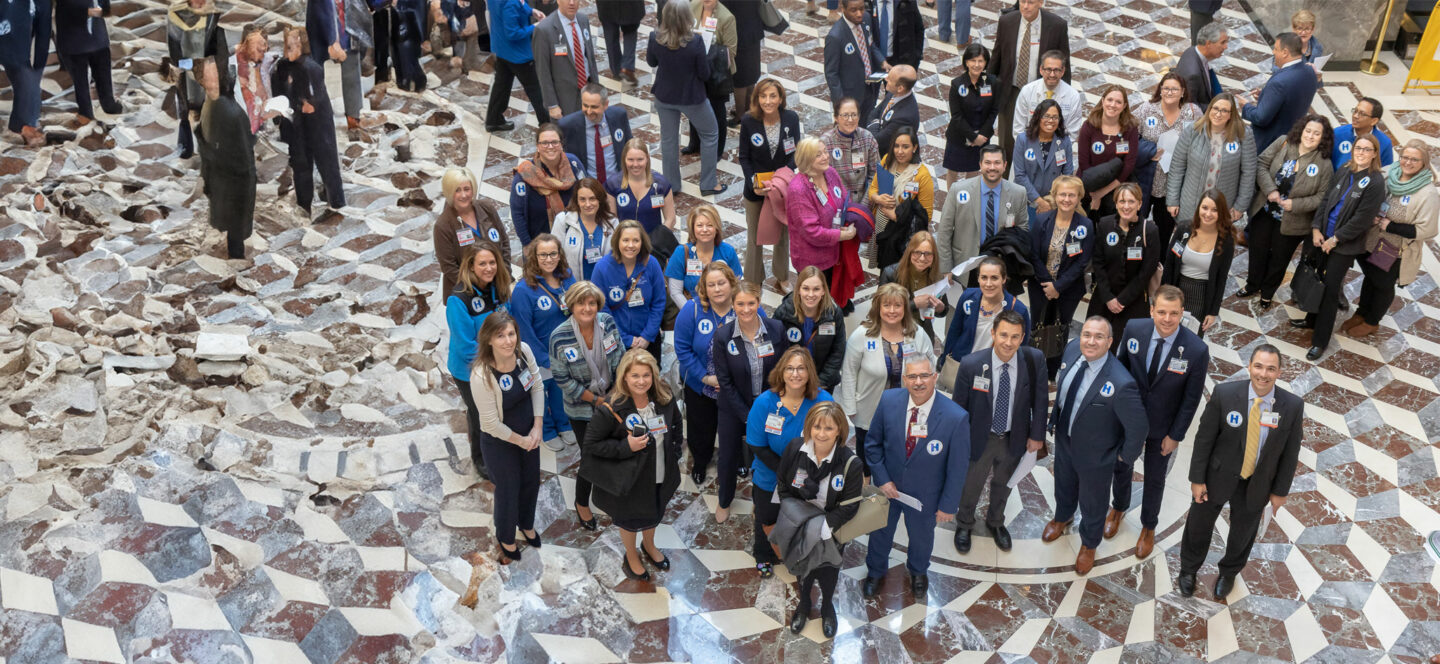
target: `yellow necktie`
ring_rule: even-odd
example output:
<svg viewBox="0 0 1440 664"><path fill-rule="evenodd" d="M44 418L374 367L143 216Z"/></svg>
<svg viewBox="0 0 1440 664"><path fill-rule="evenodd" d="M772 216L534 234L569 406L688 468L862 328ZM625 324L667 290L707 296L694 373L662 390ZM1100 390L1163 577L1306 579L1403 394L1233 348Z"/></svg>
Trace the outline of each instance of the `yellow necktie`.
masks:
<svg viewBox="0 0 1440 664"><path fill-rule="evenodd" d="M1253 402L1247 422L1247 434L1244 459L1240 473L1241 479L1248 479L1254 472L1258 456L1260 441L1260 413L1261 398L1255 398Z"/></svg>
<svg viewBox="0 0 1440 664"><path fill-rule="evenodd" d="M1045 92L1045 95L1046 99L1053 99L1054 95L1054 94L1053 90L1048 90L1048 88Z"/></svg>

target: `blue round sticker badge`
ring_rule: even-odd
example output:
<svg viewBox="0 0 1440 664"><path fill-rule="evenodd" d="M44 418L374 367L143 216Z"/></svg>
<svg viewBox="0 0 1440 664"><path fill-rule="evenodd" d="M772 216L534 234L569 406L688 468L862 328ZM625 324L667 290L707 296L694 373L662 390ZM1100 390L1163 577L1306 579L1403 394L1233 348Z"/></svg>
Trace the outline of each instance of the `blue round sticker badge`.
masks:
<svg viewBox="0 0 1440 664"><path fill-rule="evenodd" d="M1117 232L1111 231L1106 237L1107 245L1112 246L1116 246L1119 242L1119 237Z"/></svg>
<svg viewBox="0 0 1440 664"><path fill-rule="evenodd" d="M1318 164L1310 164L1305 171L1307 176L1311 177L1315 177L1318 173Z"/></svg>
<svg viewBox="0 0 1440 664"><path fill-rule="evenodd" d="M800 329L791 327L787 332L787 338L793 343L797 343L801 341L802 337L802 333Z"/></svg>
<svg viewBox="0 0 1440 664"><path fill-rule="evenodd" d="M836 147L831 150L831 158L838 162L842 160L843 154L841 148Z"/></svg>
<svg viewBox="0 0 1440 664"><path fill-rule="evenodd" d="M1092 143L1092 152L1097 155L1102 153L1104 150L1104 143L1100 141L1095 141L1097 142Z"/></svg>
<svg viewBox="0 0 1440 664"><path fill-rule="evenodd" d="M958 93L961 97L968 95L968 87L963 84L958 87Z"/></svg>
<svg viewBox="0 0 1440 664"><path fill-rule="evenodd" d="M1072 231L1073 234L1076 239L1082 239L1082 240L1086 237L1087 233L1086 227L1078 225L1076 225Z"/></svg>
<svg viewBox="0 0 1440 664"><path fill-rule="evenodd" d="M626 426L632 429L637 426L640 426L644 424L643 418L637 413L631 413L626 419Z"/></svg>
<svg viewBox="0 0 1440 664"><path fill-rule="evenodd" d="M616 196L617 204L621 206L625 206L629 205L631 201L631 197L628 193L622 192Z"/></svg>
<svg viewBox="0 0 1440 664"><path fill-rule="evenodd" d="M926 447L928 453L933 456L940 454L943 449L943 443L939 440L931 440Z"/></svg>
<svg viewBox="0 0 1440 664"><path fill-rule="evenodd" d="M852 43L846 45L845 49L845 53L853 55L856 51L855 45Z"/></svg>
<svg viewBox="0 0 1440 664"><path fill-rule="evenodd" d="M614 130L613 135L614 141L618 143L623 141L623 137L624 135L621 129L618 128Z"/></svg>
<svg viewBox="0 0 1440 664"><path fill-rule="evenodd" d="M1232 141L1226 144L1226 151L1231 154L1238 152L1239 146L1238 142Z"/></svg>
<svg viewBox="0 0 1440 664"><path fill-rule="evenodd" d="M515 191L517 195L524 196L526 195L526 187L524 182L518 182L515 186Z"/></svg>
<svg viewBox="0 0 1440 664"><path fill-rule="evenodd" d="M1155 117L1151 116L1146 119L1147 126L1152 127L1156 127L1158 123Z"/></svg>
<svg viewBox="0 0 1440 664"><path fill-rule="evenodd" d="M500 242L500 236L498 230L494 228L488 230L487 236L491 242Z"/></svg>
<svg viewBox="0 0 1440 664"><path fill-rule="evenodd" d="M760 147L764 142L764 136L760 133L756 133L752 134L750 141L754 147Z"/></svg>
<svg viewBox="0 0 1440 664"><path fill-rule="evenodd" d="M836 474L832 477L831 484L832 490L838 491L842 490L844 486L844 476L840 474Z"/></svg>
<svg viewBox="0 0 1440 664"><path fill-rule="evenodd" d="M712 334L714 327L712 321L706 319L700 321L697 327L699 332L702 334Z"/></svg>
<svg viewBox="0 0 1440 664"><path fill-rule="evenodd" d="M1339 146L1339 151L1343 154L1350 154L1352 150L1353 145L1351 141L1342 141Z"/></svg>
<svg viewBox="0 0 1440 664"><path fill-rule="evenodd" d="M609 289L609 296L612 302L619 302L624 296L624 292L618 285Z"/></svg>
<svg viewBox="0 0 1440 664"><path fill-rule="evenodd" d="M969 192L965 191L961 191L958 196L959 202L963 204L968 203L969 197Z"/></svg>
<svg viewBox="0 0 1440 664"><path fill-rule="evenodd" d="M507 391L511 389L513 385L513 378L507 374L500 377L499 384L502 389Z"/></svg>

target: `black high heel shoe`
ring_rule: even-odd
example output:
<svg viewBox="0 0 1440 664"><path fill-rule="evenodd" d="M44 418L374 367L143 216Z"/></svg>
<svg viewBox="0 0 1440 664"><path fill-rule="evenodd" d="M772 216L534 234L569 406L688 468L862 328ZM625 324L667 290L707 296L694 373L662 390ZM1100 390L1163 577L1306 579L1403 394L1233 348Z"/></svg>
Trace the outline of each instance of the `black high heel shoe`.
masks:
<svg viewBox="0 0 1440 664"><path fill-rule="evenodd" d="M671 566L667 556L662 553L660 560L657 560L650 556L649 552L642 545L641 549L646 559L659 570L668 571Z"/></svg>
<svg viewBox="0 0 1440 664"><path fill-rule="evenodd" d="M501 557L496 561L505 566L511 562L517 562L521 560L521 554L518 548L513 550L507 549L502 545L500 547Z"/></svg>
<svg viewBox="0 0 1440 664"><path fill-rule="evenodd" d="M522 536L529 546L537 549L542 547L542 543L538 531L536 531L535 537L525 536L522 531Z"/></svg>
<svg viewBox="0 0 1440 664"><path fill-rule="evenodd" d="M592 509L592 514L591 518L587 519L580 518L578 512L578 505L575 506L577 520L582 527L590 531L598 531L598 525L597 520ZM586 509L590 509L588 505Z"/></svg>
<svg viewBox="0 0 1440 664"><path fill-rule="evenodd" d="M626 577L633 580L650 582L651 577L648 571L637 574L629 567L628 558L622 555L621 563Z"/></svg>

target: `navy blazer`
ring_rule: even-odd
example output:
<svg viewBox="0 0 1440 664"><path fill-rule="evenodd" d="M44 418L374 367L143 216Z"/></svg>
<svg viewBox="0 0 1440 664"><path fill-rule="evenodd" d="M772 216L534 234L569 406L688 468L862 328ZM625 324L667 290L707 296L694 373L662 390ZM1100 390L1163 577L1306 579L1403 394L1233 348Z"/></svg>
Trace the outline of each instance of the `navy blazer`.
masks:
<svg viewBox="0 0 1440 664"><path fill-rule="evenodd" d="M1037 215L1030 227L1032 256L1036 258L1033 262L1035 273L1034 280L1039 283L1054 281L1056 290L1063 294L1073 288L1084 288L1083 276L1089 264L1095 240L1095 228L1091 221L1077 211L1073 216L1067 242L1078 241L1081 245L1081 253L1073 256L1066 254L1061 257L1058 274L1053 275L1049 272L1046 259L1057 213L1053 210Z"/></svg>
<svg viewBox="0 0 1440 664"><path fill-rule="evenodd" d="M864 64L848 20L841 17L832 26L824 41L824 52L823 69L832 105L836 105L842 98L849 97L856 99L859 104L863 106L869 82L865 74ZM868 19L861 24L868 43L872 73L883 71L884 56L875 43ZM871 109L861 107L862 120Z"/></svg>
<svg viewBox="0 0 1440 664"><path fill-rule="evenodd" d="M1079 395L1072 428L1060 419L1060 402L1064 395L1057 395L1050 421L1057 449L1065 449L1071 463L1082 471L1091 469L1110 474L1118 458L1128 463L1134 463L1142 450L1149 430L1145 408L1136 382L1118 358L1106 352L1102 367L1087 391ZM1062 386L1065 377L1075 363L1083 360L1078 338L1071 340L1064 352L1056 384Z"/></svg>
<svg viewBox="0 0 1440 664"><path fill-rule="evenodd" d="M705 83L711 76L707 52L703 40L696 36L682 49L670 49L658 43L658 30L651 33L646 52L646 61L654 70L652 94L656 101L668 104L683 106L707 102Z"/></svg>
<svg viewBox="0 0 1440 664"><path fill-rule="evenodd" d="M909 392L902 388L885 390L870 424L864 445L866 459L877 487L893 481L898 491L917 498L924 507L924 516L932 516L935 510L953 514L958 511L965 478L969 468L971 450L969 414L963 408L937 391L929 415L926 419L927 432L923 440L918 441L912 454L907 458L905 452L908 423Z"/></svg>
<svg viewBox="0 0 1440 664"><path fill-rule="evenodd" d="M551 232L551 221L546 208L546 198L527 185L518 173L512 176L510 188L510 208L512 225L522 247L529 244L530 240L537 235ZM565 154L572 170L577 176L577 184L579 175L585 172L584 162L573 154ZM568 205L574 190L573 186L568 190L559 191L563 204Z"/></svg>
<svg viewBox="0 0 1440 664"><path fill-rule="evenodd" d="M57 53L69 55L88 53L108 48L110 42L104 17L111 16L111 7L110 0L99 0L97 4L101 10L101 17L91 17L88 13L92 6L91 0L55 0L55 30L54 37Z"/></svg>
<svg viewBox="0 0 1440 664"><path fill-rule="evenodd" d="M736 320L720 325L712 338L711 350L715 373L719 386L718 406L721 411L743 421L748 417L757 394L752 392L750 364L742 348L735 354L729 353L729 343L732 339ZM783 326L779 321L766 317L762 314L760 319L765 337L771 341L774 351L773 355L761 359L763 375L761 383L763 391L768 389L768 377L781 355L789 346Z"/></svg>
<svg viewBox="0 0 1440 664"><path fill-rule="evenodd" d="M1027 440L1044 441L1048 412L1048 385L1044 353L1033 346L1023 345L1017 351L1018 370L1012 380L1011 395L1011 413L1008 452L1013 459L1025 452ZM970 436L972 441L986 440L991 431L998 376L991 365L993 350L985 349L965 356L961 361L953 399L970 414ZM977 462L983 456L985 445L971 444L970 462ZM978 390L975 381L978 376L989 379L988 390Z"/></svg>
<svg viewBox="0 0 1440 664"><path fill-rule="evenodd" d="M587 120L582 111L576 111L562 117L557 124L561 130L565 151L577 157L584 167L584 172L604 184L608 180L608 175L591 172L588 160L588 149L594 140L593 132L587 133ZM625 108L617 105L611 105L604 111L604 118L609 130L612 143L609 153L605 155L607 165L614 164L619 172L624 173L622 154L623 147L632 137L631 127Z"/></svg>
<svg viewBox="0 0 1440 664"><path fill-rule="evenodd" d="M882 157L889 154L892 142L901 127L909 126L918 134L920 133L918 103L913 88L910 95L898 101L887 112L886 108L894 94L887 93L882 101L872 110L866 127L875 137L879 146L879 151Z"/></svg>
<svg viewBox="0 0 1440 664"><path fill-rule="evenodd" d="M1197 410L1202 393L1210 359L1208 345L1198 336L1182 325L1168 354L1162 360L1161 369L1154 385L1149 382L1148 366L1153 349L1152 343L1155 327L1153 319L1137 318L1129 321L1124 329L1118 349L1119 355L1138 387L1149 418L1149 437L1156 439L1168 437L1178 442L1183 440ZM1186 363L1185 372L1179 373L1168 370L1177 359Z"/></svg>
<svg viewBox="0 0 1440 664"><path fill-rule="evenodd" d="M1301 62L1297 61L1292 65L1281 68L1273 74L1260 93L1255 103L1247 105L1242 109L1241 117L1251 124L1257 150L1263 150L1281 137L1286 135L1297 121L1308 114L1318 86L1314 70Z"/></svg>
<svg viewBox="0 0 1440 664"><path fill-rule="evenodd" d="M334 0L308 0L306 11L306 31L309 41L312 58L322 63L329 58L328 50L330 46L338 41L342 49L349 50L350 46L349 36L343 25L338 23Z"/></svg>
<svg viewBox="0 0 1440 664"><path fill-rule="evenodd" d="M959 361L972 352L979 310L979 303L983 296L979 288L969 288L964 291L956 304L958 314L952 313L942 356L942 362L952 360ZM1025 334L1024 343L1028 345L1030 340L1031 319L1027 306L1015 296L1007 292L1003 296L1003 308L1017 311L1025 320Z"/></svg>

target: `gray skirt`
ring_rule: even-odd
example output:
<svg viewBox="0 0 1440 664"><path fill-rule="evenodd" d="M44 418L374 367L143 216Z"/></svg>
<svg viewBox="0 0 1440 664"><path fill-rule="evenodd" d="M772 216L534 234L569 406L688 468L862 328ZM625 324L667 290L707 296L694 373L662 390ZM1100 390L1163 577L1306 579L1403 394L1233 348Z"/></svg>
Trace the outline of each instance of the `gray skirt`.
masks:
<svg viewBox="0 0 1440 664"><path fill-rule="evenodd" d="M1180 275L1177 285L1184 294L1185 302L1184 309L1198 320L1203 322L1206 291L1208 280L1195 279Z"/></svg>

